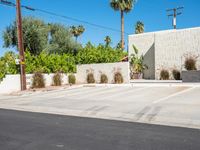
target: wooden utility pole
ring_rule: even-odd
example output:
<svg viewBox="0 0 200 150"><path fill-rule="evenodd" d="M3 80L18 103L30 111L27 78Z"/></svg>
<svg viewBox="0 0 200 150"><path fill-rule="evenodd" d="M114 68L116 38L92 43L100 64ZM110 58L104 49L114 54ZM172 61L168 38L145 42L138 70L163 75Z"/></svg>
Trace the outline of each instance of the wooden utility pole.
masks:
<svg viewBox="0 0 200 150"><path fill-rule="evenodd" d="M21 8L20 0L16 0L16 5L17 21L17 25L18 41L18 48L19 52L20 66L20 76L21 88L22 92L24 90L26 90L26 80L25 65L24 47L23 40L22 24Z"/></svg>
<svg viewBox="0 0 200 150"><path fill-rule="evenodd" d="M167 13L168 12L174 11L173 12L172 14L168 14L168 17L172 16L173 18L173 26L175 30L177 27L177 16L182 14L182 12L178 12L178 10L180 10L184 8L185 7L177 7L179 8L167 9Z"/></svg>

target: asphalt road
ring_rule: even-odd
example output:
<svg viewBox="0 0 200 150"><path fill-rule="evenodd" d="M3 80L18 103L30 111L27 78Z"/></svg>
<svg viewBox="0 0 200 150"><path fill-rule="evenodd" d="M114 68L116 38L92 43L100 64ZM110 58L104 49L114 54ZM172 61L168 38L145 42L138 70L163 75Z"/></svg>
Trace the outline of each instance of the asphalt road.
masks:
<svg viewBox="0 0 200 150"><path fill-rule="evenodd" d="M195 129L172 127L135 123L116 121L97 119L82 118L76 117L65 116L45 114L25 112L6 110L0 109L0 149L3 150L200 150L200 130Z"/></svg>

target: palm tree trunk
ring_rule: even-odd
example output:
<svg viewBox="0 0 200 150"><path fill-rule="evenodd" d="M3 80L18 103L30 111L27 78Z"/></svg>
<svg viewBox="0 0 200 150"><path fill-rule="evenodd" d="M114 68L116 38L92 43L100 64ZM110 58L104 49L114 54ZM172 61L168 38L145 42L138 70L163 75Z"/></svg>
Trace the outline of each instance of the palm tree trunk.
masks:
<svg viewBox="0 0 200 150"><path fill-rule="evenodd" d="M121 48L124 49L124 11L121 10Z"/></svg>

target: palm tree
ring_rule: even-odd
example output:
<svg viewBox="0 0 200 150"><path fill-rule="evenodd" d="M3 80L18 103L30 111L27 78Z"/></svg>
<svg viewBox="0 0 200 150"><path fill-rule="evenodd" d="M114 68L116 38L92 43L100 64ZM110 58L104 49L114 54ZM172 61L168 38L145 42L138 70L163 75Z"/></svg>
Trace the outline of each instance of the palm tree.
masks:
<svg viewBox="0 0 200 150"><path fill-rule="evenodd" d="M85 29L82 25L78 25L80 26L75 27L77 26L72 26L70 27L71 31L71 32L74 36L76 39L76 43L78 38L81 34L84 34L82 33L86 30Z"/></svg>
<svg viewBox="0 0 200 150"><path fill-rule="evenodd" d="M135 2L137 1L135 0L111 0L110 2L110 6L116 11L120 11L121 15L121 48L124 49L124 12L127 13L131 11Z"/></svg>
<svg viewBox="0 0 200 150"><path fill-rule="evenodd" d="M144 32L144 26L143 22L139 21L138 20L135 26L135 34L145 33Z"/></svg>
<svg viewBox="0 0 200 150"><path fill-rule="evenodd" d="M106 48L107 47L111 44L111 38L108 36L106 36L104 40L106 44Z"/></svg>

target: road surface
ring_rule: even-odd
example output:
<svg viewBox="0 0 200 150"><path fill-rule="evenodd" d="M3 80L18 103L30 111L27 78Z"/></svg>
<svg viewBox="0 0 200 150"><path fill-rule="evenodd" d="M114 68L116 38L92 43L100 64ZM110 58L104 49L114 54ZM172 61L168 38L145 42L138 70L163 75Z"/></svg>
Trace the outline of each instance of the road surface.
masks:
<svg viewBox="0 0 200 150"><path fill-rule="evenodd" d="M98 119L94 119L74 117L57 115L26 112L15 111L0 109L0 149L3 150L200 150L200 130L196 129L183 128L154 125L150 125L138 123L115 121Z"/></svg>

